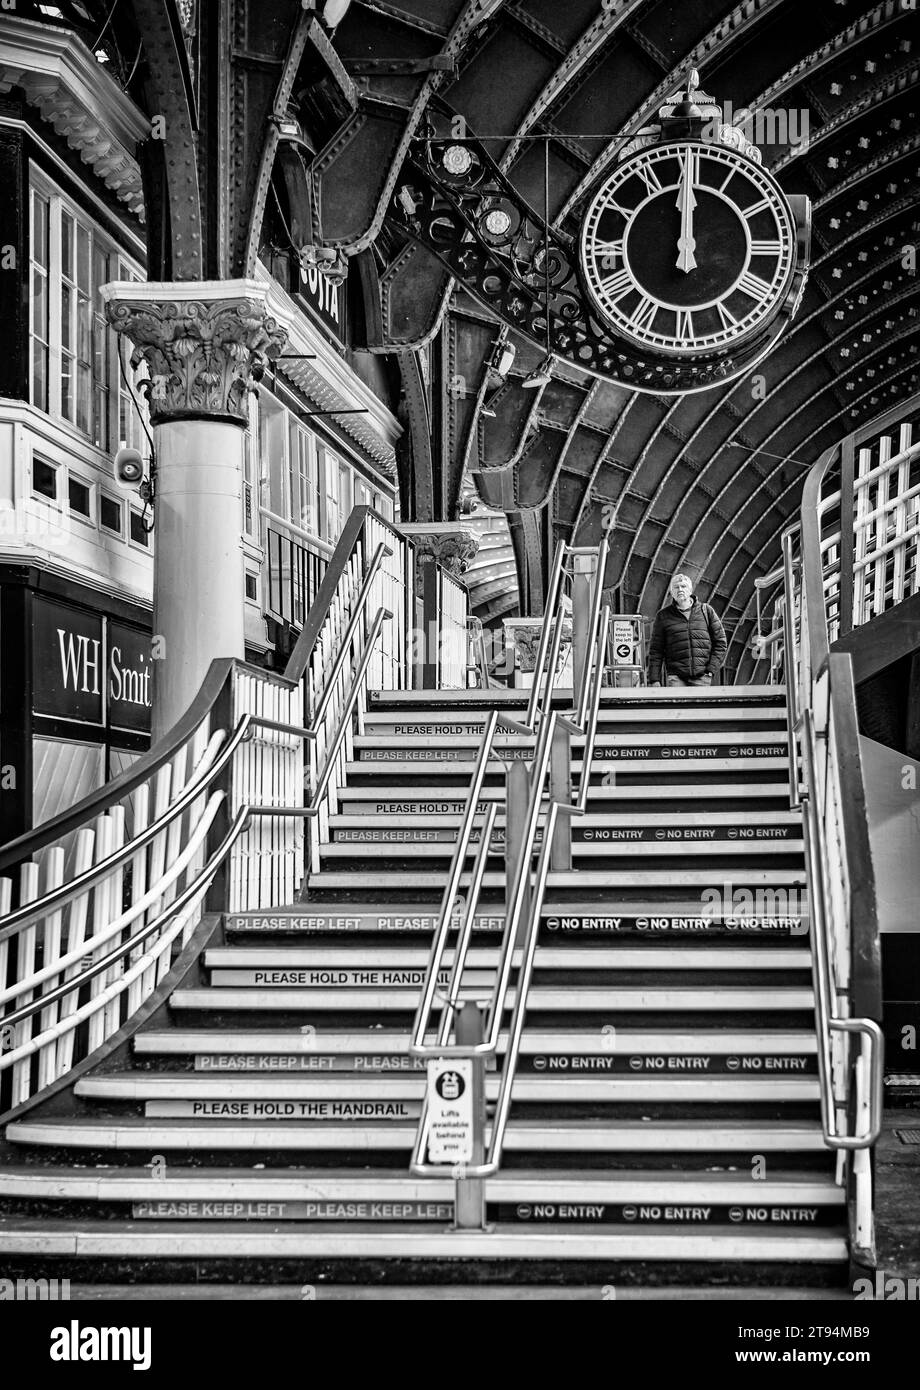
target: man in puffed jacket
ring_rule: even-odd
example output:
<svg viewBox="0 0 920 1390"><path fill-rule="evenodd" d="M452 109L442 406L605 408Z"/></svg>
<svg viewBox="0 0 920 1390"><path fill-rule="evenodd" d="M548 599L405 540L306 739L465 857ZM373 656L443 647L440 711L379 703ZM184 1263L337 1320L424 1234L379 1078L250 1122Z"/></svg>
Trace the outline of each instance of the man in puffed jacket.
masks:
<svg viewBox="0 0 920 1390"><path fill-rule="evenodd" d="M676 574L669 585L672 601L660 610L655 620L649 651L649 684L660 687L662 680L662 665L666 668L667 686L709 686L723 663L727 650L727 644L722 624L712 608L693 596L693 585L686 575Z"/></svg>

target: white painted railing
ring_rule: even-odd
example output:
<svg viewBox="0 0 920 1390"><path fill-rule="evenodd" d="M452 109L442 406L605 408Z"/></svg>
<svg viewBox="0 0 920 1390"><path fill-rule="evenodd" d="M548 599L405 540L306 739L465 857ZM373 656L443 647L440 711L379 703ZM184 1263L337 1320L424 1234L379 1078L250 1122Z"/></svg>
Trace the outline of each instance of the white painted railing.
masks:
<svg viewBox="0 0 920 1390"><path fill-rule="evenodd" d="M443 568L439 573L440 602L439 606L438 659L438 684L440 688L466 688L469 665L468 597L466 586Z"/></svg>
<svg viewBox="0 0 920 1390"><path fill-rule="evenodd" d="M114 781L69 811L0 851L0 1112L22 1105L100 1048L151 996L201 919L204 901L243 822L228 825L225 787L231 763L248 730L220 728L221 702L233 663L214 663L191 710L168 738Z"/></svg>
<svg viewBox="0 0 920 1390"><path fill-rule="evenodd" d="M822 572L828 643L835 641L920 592L920 443L917 420L920 404L915 400L891 412L859 435L869 434L864 444L854 435L826 452L816 467L822 467L822 484L816 512L821 538ZM767 682L779 684L783 681L784 591L780 589L773 608L771 630L755 641L760 658L768 663ZM761 633L765 603L783 582L783 567L756 581L757 633ZM801 527L797 521L788 532L798 539Z"/></svg>

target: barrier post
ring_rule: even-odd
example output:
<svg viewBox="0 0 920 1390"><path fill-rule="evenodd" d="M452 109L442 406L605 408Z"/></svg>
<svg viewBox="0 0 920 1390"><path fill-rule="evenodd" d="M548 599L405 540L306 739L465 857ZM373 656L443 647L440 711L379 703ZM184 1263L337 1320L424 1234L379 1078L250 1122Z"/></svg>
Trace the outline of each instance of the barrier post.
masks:
<svg viewBox="0 0 920 1390"><path fill-rule="evenodd" d="M486 1230L485 1182L484 1178L458 1176L456 1180L455 1201L455 1228L459 1230ZM473 1112L472 1166L482 1165L485 1155L486 1098L485 1093L485 1058L476 1055L472 1060ZM465 1046L474 1046L483 1042L483 1017L479 1006L474 1001L465 1001L458 1009L456 1021L456 1043Z"/></svg>

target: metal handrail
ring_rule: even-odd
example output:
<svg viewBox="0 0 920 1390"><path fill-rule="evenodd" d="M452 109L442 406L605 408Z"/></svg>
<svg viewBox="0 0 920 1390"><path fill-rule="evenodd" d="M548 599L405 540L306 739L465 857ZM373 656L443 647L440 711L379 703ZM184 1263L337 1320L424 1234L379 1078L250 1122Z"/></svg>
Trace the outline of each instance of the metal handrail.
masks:
<svg viewBox="0 0 920 1390"><path fill-rule="evenodd" d="M103 927L91 938L48 964L33 970L32 974L0 989L0 1006L16 998L78 963L127 927L139 916L160 899L184 871L205 839L225 793L216 791L211 797L201 819L194 828L181 852L169 865L154 885L148 887L144 895ZM0 1024L8 1021L0 1017Z"/></svg>
<svg viewBox="0 0 920 1390"><path fill-rule="evenodd" d="M299 807L262 805L251 807L252 814L281 817L286 816L308 818L319 815L322 808L322 799L331 776L341 745L351 721L351 717L383 622L393 616L382 606L375 616L356 671L352 679L348 697L344 705L330 745L327 751L324 767L315 787L311 790L309 803Z"/></svg>
<svg viewBox="0 0 920 1390"><path fill-rule="evenodd" d="M610 608L605 604L600 619L600 632L595 634L595 640L588 650L588 660L592 665L592 685L588 708L588 720L582 757L579 792L575 805L579 815L586 810L588 792L590 784L590 774L597 731L608 635L611 618ZM589 685L586 679L585 688Z"/></svg>
<svg viewBox="0 0 920 1390"><path fill-rule="evenodd" d="M832 1005L836 998L828 952L827 887L825 880L821 822L814 795L817 784L817 741L812 710L806 707L802 716L803 747L806 775L806 790L802 793L803 825L813 928L812 973L818 1029L818 1062L823 1132L827 1146L835 1149L856 1150L870 1147L878 1139L882 1124L883 1068L883 1034L877 1023L867 1018L845 1018L836 1015ZM870 1113L867 1131L860 1135L850 1136L837 1133L837 1109L834 1098L830 1036L832 1032L859 1033L862 1039L861 1050L867 1071Z"/></svg>
<svg viewBox="0 0 920 1390"><path fill-rule="evenodd" d="M242 832L251 812L247 805L238 811L224 839L196 878L164 911L103 957L96 959L81 972L65 980L62 984L6 1015L0 1016L0 1027L14 1027L58 1001L73 994L94 978L104 973L119 960L129 954L170 919L179 915L202 891L206 890L227 854ZM17 986L12 997L31 990L45 978L53 978L73 962L62 956L43 976L37 975ZM92 938L80 949L78 959L84 959L95 949ZM0 1055L0 1070L16 1059L17 1052ZM75 1024L80 1022L79 1014L67 1015ZM223 792L214 797L218 803L223 800ZM162 887L158 883L156 896L162 896Z"/></svg>
<svg viewBox="0 0 920 1390"><path fill-rule="evenodd" d="M794 568L793 553L793 536L790 531L783 535L784 573L786 600L783 607L783 627L787 670L785 688L789 750L789 800L791 809L797 809L801 806L797 740L799 724L799 696L797 674L794 668L795 657Z"/></svg>
<svg viewBox="0 0 920 1390"><path fill-rule="evenodd" d="M367 568L348 623L323 691L311 718L314 729L320 723L333 692L335 683L339 676L348 654L354 633L365 609L372 585L383 559L392 556L393 551L380 541Z"/></svg>
<svg viewBox="0 0 920 1390"><path fill-rule="evenodd" d="M592 661L593 649L597 638L603 594L603 582L609 545L609 532L605 531L597 548L596 582L594 588L585 660L587 669L581 674L581 689L574 722L584 727L587 712L589 695L589 668ZM602 645L599 655L602 665L605 649Z"/></svg>
<svg viewBox="0 0 920 1390"><path fill-rule="evenodd" d="M550 628L559 628L561 637L561 615L557 614L557 602L561 587L562 574L566 548L564 542L559 542L554 555L544 609L544 619L534 672L532 688L527 708L526 723L533 728L535 724L542 686L543 668L550 640ZM556 665L555 660L551 665L551 683L554 683ZM554 649L558 661L558 641Z"/></svg>
<svg viewBox="0 0 920 1390"><path fill-rule="evenodd" d="M26 924L60 908L141 851L160 833L201 796L227 765L241 744L251 738L256 728L264 728L304 739L316 739L318 731L244 712L225 744L226 735L219 729L210 739L192 780L158 818L151 822L132 839L107 856L67 881L5 916L0 927L0 943ZM214 762L210 761L219 748L219 753Z"/></svg>
<svg viewBox="0 0 920 1390"><path fill-rule="evenodd" d="M203 773L183 790L181 796L134 838L99 862L90 866L70 880L51 890L42 897L31 901L5 917L0 928L0 943L29 922L61 907L90 888L96 880L106 876L145 847L200 796L226 765L247 734L254 717L247 714L243 716L216 761L207 763ZM209 742L202 759L204 763L213 747L219 748L225 737L223 731L218 731Z"/></svg>
<svg viewBox="0 0 920 1390"><path fill-rule="evenodd" d="M417 1013L410 1053L419 1057L460 1058L486 1057L497 1053L515 954L522 951L505 1057L488 1150L483 1162L462 1165L464 1180L492 1176L499 1170L517 1066L557 820L562 814L581 815L585 810L604 669L610 610L605 604L600 620L600 631L595 628L585 656L590 675L589 721L584 751L579 799L573 804L549 800L523 944L519 949L516 941L530 884L531 866L555 732L562 718L552 707L540 724L523 838L510 897L511 905L489 1004L484 1038L477 1044L448 1044L452 1010L456 1007L475 914L475 908L497 808L494 804L488 808L455 955L448 993L434 1045L424 1041L450 921L442 922L437 951L432 952L425 992ZM409 1169L419 1177L443 1172L443 1166L425 1162L428 1106L425 1099ZM552 678L548 689L552 699Z"/></svg>

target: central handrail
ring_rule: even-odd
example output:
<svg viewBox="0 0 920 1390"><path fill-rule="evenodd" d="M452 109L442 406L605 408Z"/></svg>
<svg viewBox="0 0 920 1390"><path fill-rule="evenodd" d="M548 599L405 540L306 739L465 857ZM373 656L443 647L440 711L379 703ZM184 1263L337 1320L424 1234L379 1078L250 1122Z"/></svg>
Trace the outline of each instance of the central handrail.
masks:
<svg viewBox="0 0 920 1390"><path fill-rule="evenodd" d="M483 1161L462 1164L463 1181L480 1179L498 1172L510 1108L545 895L559 816L585 813L597 727L610 619L609 607L600 608L607 539L593 553L597 558L583 670L575 675L582 687L573 691L576 707L574 721L553 708L562 633L562 579L567 547L557 546L550 577L543 627L525 725L516 727L535 740L528 799L508 900L508 913L487 1010L485 1027L480 1041L448 1043L454 1014L459 1004L463 975L498 807L494 801L487 807L464 906L446 996L438 988L485 774L499 722L511 722L494 710L487 716L429 957L424 984L413 1026L409 1052L415 1057L484 1059L497 1054L515 960L520 957L512 1014L494 1121ZM531 895L531 871L557 731L584 736L580 783L574 800L570 773L564 800L551 790ZM409 1169L420 1176L444 1172L442 1166L426 1162L428 1104L424 1102ZM436 996L441 998L443 1009L433 1044L427 1041ZM506 805L506 845L510 834Z"/></svg>

